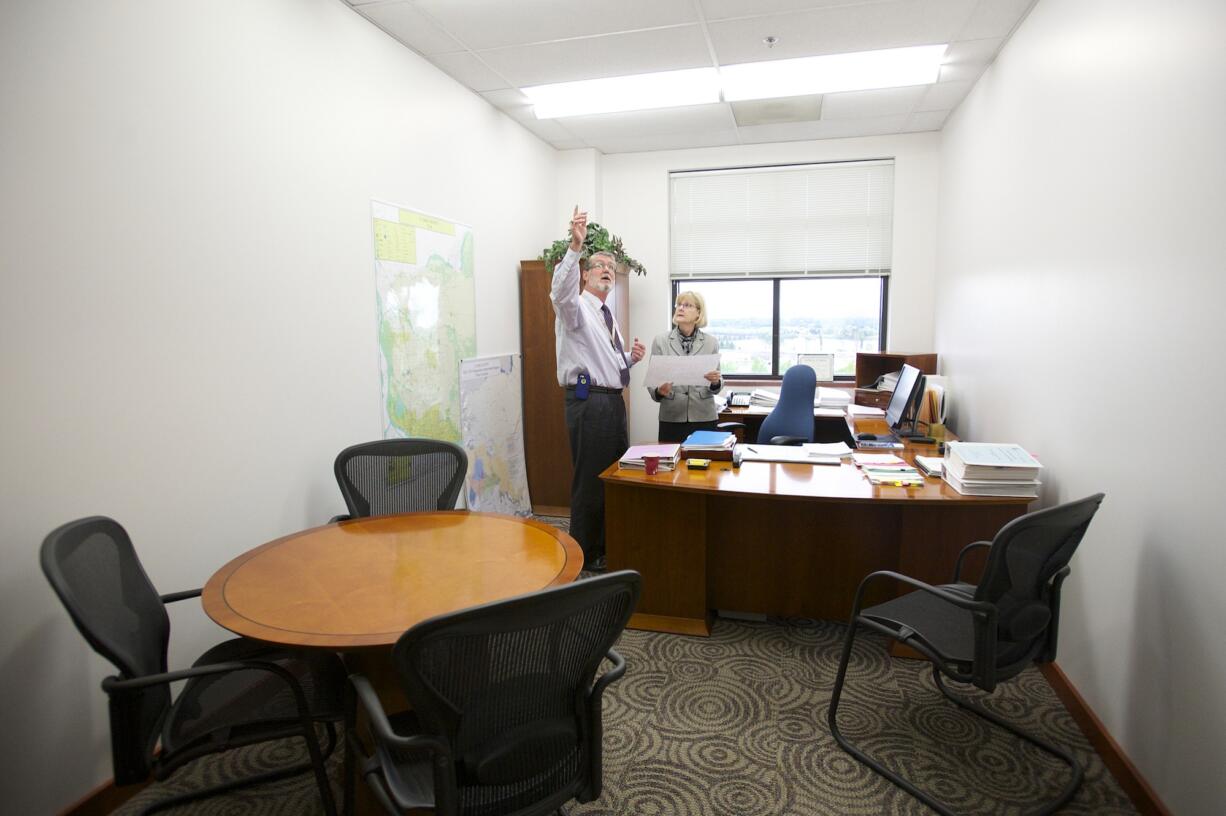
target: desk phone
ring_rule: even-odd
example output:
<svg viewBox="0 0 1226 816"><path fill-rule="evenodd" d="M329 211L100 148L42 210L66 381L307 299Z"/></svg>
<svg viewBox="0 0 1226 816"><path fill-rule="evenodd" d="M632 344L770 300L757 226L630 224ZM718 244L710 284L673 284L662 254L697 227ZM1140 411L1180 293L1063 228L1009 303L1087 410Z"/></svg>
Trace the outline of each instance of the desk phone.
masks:
<svg viewBox="0 0 1226 816"><path fill-rule="evenodd" d="M732 407L750 407L751 395L747 392L735 392L731 394L729 404Z"/></svg>

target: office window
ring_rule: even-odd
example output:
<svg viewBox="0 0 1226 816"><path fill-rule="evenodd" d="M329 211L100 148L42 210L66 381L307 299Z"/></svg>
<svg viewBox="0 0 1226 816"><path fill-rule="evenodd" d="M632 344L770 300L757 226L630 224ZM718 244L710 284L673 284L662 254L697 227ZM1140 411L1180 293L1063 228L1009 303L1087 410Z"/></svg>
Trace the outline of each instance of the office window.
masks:
<svg viewBox="0 0 1226 816"><path fill-rule="evenodd" d="M708 304L709 331L720 338L724 372L731 376L780 376L804 354L833 353L835 378L852 378L856 351L884 349L892 242L893 161L872 161L672 173L671 178L671 269L674 295L689 288L702 293Z"/></svg>
<svg viewBox="0 0 1226 816"><path fill-rule="evenodd" d="M705 299L709 324L705 330L718 338L721 348L721 366L725 376L779 377L804 354L833 354L834 379L853 379L856 351L882 351L882 308L886 298L887 278L875 276L847 278L710 280L684 279L673 280L673 298L682 291L698 291Z"/></svg>

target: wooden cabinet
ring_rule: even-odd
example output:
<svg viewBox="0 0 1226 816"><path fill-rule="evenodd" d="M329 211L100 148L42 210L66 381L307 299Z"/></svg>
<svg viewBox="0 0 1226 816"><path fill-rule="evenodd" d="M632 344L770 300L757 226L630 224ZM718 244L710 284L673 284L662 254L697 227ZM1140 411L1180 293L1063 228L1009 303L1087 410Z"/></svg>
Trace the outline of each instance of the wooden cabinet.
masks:
<svg viewBox="0 0 1226 816"><path fill-rule="evenodd" d="M528 486L534 512L545 515L568 515L573 471L565 418L565 390L557 383L555 317L550 297L552 269L546 269L544 261L526 260L520 262L520 317L523 382L523 430ZM612 310L624 337L629 338L629 276L626 269L618 269L612 299ZM628 408L629 392L625 396Z"/></svg>
<svg viewBox="0 0 1226 816"><path fill-rule="evenodd" d="M858 352L856 357L855 374L855 404L886 408L892 396L892 392L875 390L871 387L881 375L901 370L903 364L909 364L917 368L924 374L937 374L937 353L923 353L919 354L895 352Z"/></svg>

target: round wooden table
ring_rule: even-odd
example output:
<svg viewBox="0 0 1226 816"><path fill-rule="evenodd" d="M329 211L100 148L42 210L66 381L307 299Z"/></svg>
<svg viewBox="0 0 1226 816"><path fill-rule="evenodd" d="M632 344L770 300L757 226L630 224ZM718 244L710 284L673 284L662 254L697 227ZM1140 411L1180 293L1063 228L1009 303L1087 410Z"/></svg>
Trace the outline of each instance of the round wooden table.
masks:
<svg viewBox="0 0 1226 816"><path fill-rule="evenodd" d="M513 516L465 511L445 511L356 519L307 530L269 542L230 561L211 577L202 591L202 607L215 622L237 634L272 643L347 651L390 646L411 626L433 616L573 581L583 565L582 551L572 537L547 524Z"/></svg>

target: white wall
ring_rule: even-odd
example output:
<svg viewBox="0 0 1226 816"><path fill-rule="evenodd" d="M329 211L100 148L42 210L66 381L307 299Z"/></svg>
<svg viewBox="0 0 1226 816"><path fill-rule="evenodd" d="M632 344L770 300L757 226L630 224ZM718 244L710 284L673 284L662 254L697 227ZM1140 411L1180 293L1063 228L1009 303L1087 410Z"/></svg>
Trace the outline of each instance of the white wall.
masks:
<svg viewBox="0 0 1226 816"><path fill-rule="evenodd" d="M631 279L631 331L650 347L651 338L670 327L671 291L669 280L669 172L680 170L895 157L894 248L887 347L892 350L930 351L933 344L932 326L939 134L927 133L901 136L799 142L612 155L603 157L599 167L602 194L600 223L623 238L629 254L644 264L649 273ZM656 439L659 409L642 386L642 370L632 374L631 443Z"/></svg>
<svg viewBox="0 0 1226 816"><path fill-rule="evenodd" d="M1221 317L1226 225L1226 66L1226 6L1218 0L1188 0L1162 4L1136 0L1041 0L943 131L936 342L956 400L956 431L975 440L1017 440L1045 461L1044 505L1105 490L1106 500L1078 554L1067 586L1058 662L1174 813L1219 814L1226 797L1226 729L1226 639L1222 637L1224 556L1215 445L1180 446L1177 433L1200 429L1212 440L1226 388L1214 368L1226 338Z"/></svg>
<svg viewBox="0 0 1226 816"><path fill-rule="evenodd" d="M380 198L468 223L475 229L479 353L519 350L517 265L565 227L555 216L555 151L335 0L215 0L199 3L136 0L88 3L4 3L0 15L0 359L2 363L0 534L0 699L4 699L0 767L5 812L40 815L65 806L111 775L101 679L109 670L72 627L36 566L39 542L58 523L94 512L113 516L127 527L156 586L164 592L198 586L226 560L258 543L321 522L343 509L330 464L343 445L381 435L369 200ZM172 664L180 666L222 635L192 603L174 614Z"/></svg>

